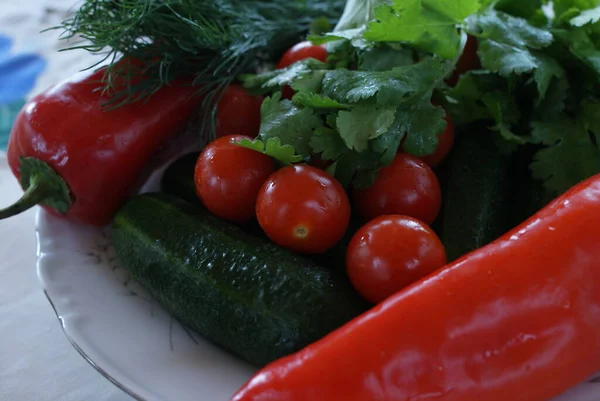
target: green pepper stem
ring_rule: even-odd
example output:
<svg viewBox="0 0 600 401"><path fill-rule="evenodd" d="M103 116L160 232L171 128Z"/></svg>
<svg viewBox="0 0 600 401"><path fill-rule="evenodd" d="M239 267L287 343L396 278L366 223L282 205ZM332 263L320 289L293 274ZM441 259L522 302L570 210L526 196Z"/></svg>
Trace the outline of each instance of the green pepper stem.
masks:
<svg viewBox="0 0 600 401"><path fill-rule="evenodd" d="M12 205L0 210L0 220L14 216L23 212L37 205L42 205L50 207L61 213L66 213L71 206L72 203L68 186L64 180L46 163L35 158L23 157L20 160L21 185L25 192L21 198Z"/></svg>
<svg viewBox="0 0 600 401"><path fill-rule="evenodd" d="M37 179L28 188L20 199L10 206L0 210L0 220L14 216L23 212L45 201L48 196L48 186L44 184L43 180Z"/></svg>

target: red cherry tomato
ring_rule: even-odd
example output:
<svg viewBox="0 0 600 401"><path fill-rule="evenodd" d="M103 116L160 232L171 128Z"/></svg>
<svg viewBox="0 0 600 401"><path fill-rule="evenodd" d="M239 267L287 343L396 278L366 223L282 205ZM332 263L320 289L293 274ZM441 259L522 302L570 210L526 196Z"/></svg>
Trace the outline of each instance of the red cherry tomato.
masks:
<svg viewBox="0 0 600 401"><path fill-rule="evenodd" d="M357 212L363 219L370 220L383 215L396 214L406 215L420 220L430 225L437 216L441 207L441 191L439 182L435 174L429 166L422 161L408 154L402 152L397 154L393 162L379 171L379 175L372 186L368 188L354 191L354 201Z"/></svg>
<svg viewBox="0 0 600 401"><path fill-rule="evenodd" d="M428 164L432 168L437 166L445 159L452 148L454 141L454 125L450 117L447 112L444 118L447 124L446 128L442 134L438 138L438 144L436 149L433 154L422 157L421 158L424 162Z"/></svg>
<svg viewBox="0 0 600 401"><path fill-rule="evenodd" d="M481 64L477 54L478 44L477 39L474 37L469 35L467 39L463 53L459 59L453 74L446 81L447 84L451 86L455 86L459 79L461 75L468 71L480 69L481 68Z"/></svg>
<svg viewBox="0 0 600 401"><path fill-rule="evenodd" d="M285 68L299 61L309 58L313 58L326 63L326 61L328 54L324 46L314 45L310 41L305 41L297 44L288 50L284 54L275 68L280 69Z"/></svg>
<svg viewBox="0 0 600 401"><path fill-rule="evenodd" d="M346 262L348 275L356 290L367 300L373 303L379 303L403 288L417 281L440 268L446 264L446 257L444 247L434 231L421 221L410 217L398 215L386 215L371 221L361 228L353 237L348 247Z"/></svg>
<svg viewBox="0 0 600 401"><path fill-rule="evenodd" d="M299 253L323 253L340 241L348 227L351 213L349 200L341 184L335 179L323 171L309 165L296 165L285 167L274 173L264 184L259 193L256 210L259 223L269 238L278 245Z"/></svg>
<svg viewBox="0 0 600 401"><path fill-rule="evenodd" d="M250 95L244 88L236 84L232 84L224 92L217 106L216 117L216 134L217 138L229 135L241 135L248 136L253 138L257 136L260 128L261 114L260 109L263 101L263 97Z"/></svg>
<svg viewBox="0 0 600 401"><path fill-rule="evenodd" d="M260 188L274 170L274 162L270 157L255 151L236 145L232 143L248 137L240 135L230 135L211 142L201 153L195 167L195 183L197 195L208 210L217 216L223 219L241 223L249 221L254 217L257 197Z"/></svg>
<svg viewBox="0 0 600 401"><path fill-rule="evenodd" d="M326 61L328 54L324 46L313 45L310 41L305 41L297 44L284 53L284 54L279 62L276 66L277 69L285 68L299 61L309 58L313 58L326 63ZM282 99L291 99L295 93L292 88L288 86L284 86L282 90Z"/></svg>

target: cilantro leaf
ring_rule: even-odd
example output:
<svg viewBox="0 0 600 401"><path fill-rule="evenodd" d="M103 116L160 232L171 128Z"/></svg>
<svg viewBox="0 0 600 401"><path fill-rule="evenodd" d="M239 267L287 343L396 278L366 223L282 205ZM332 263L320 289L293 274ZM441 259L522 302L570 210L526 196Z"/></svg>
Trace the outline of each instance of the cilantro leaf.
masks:
<svg viewBox="0 0 600 401"><path fill-rule="evenodd" d="M311 108L299 108L290 101L286 100L280 101L281 93L276 93L273 97L265 99L261 107L261 125L259 135L259 139L267 142L269 138L279 138L281 145L291 145L299 155L306 157L310 156L311 150L309 143L314 130L323 124L322 120Z"/></svg>
<svg viewBox="0 0 600 401"><path fill-rule="evenodd" d="M569 88L569 81L564 77L562 78L553 80L550 85L545 98L539 103L536 111L541 121L550 120L565 110L566 104L566 100Z"/></svg>
<svg viewBox="0 0 600 401"><path fill-rule="evenodd" d="M360 49L364 49L368 47L369 43L363 38L363 34L365 30L365 26L362 27L339 31L331 32L325 34L321 36L309 36L308 40L312 42L313 44L320 45L341 40L346 40L350 42L353 46Z"/></svg>
<svg viewBox="0 0 600 401"><path fill-rule="evenodd" d="M315 131L310 141L310 145L314 153L321 154L321 158L324 160L335 160L349 150L340 135L335 130L324 127L318 127Z"/></svg>
<svg viewBox="0 0 600 401"><path fill-rule="evenodd" d="M596 46L589 34L584 28L574 28L569 30L555 30L554 33L564 46L568 47L571 53L578 59L590 67L594 71L596 78L600 77L600 51Z"/></svg>
<svg viewBox="0 0 600 401"><path fill-rule="evenodd" d="M272 157L280 162L284 164L288 164L300 162L303 158L301 155L297 155L292 145L282 145L279 138L275 137L274 138L270 138L265 142L258 139L252 140L248 139L244 139L236 143L236 145L251 149Z"/></svg>
<svg viewBox="0 0 600 401"><path fill-rule="evenodd" d="M294 91L299 92L308 92L317 93L321 91L322 83L324 77L326 73L326 70L316 70L299 75L290 85Z"/></svg>
<svg viewBox="0 0 600 401"><path fill-rule="evenodd" d="M406 42L422 50L432 52L446 59L453 59L457 54L460 41L460 36L456 28L457 24L462 23L465 18L479 10L481 6L479 0L455 0L451 1L439 0L394 0L389 4L383 4L375 9L375 21L369 23L368 28L364 35L366 39L383 42Z"/></svg>
<svg viewBox="0 0 600 401"><path fill-rule="evenodd" d="M460 125L482 120L493 120L492 114L483 101L483 97L485 93L497 91L508 91L506 81L498 76L487 71L471 71L461 76L457 84L448 94L448 100L446 108L452 116L455 124Z"/></svg>
<svg viewBox="0 0 600 401"><path fill-rule="evenodd" d="M584 10L578 16L573 18L569 21L572 26L581 27L588 24L594 24L600 20L600 7L596 7L596 8Z"/></svg>
<svg viewBox="0 0 600 401"><path fill-rule="evenodd" d="M597 147L592 143L584 122L580 120L574 120L562 114L553 121L532 123L532 132L533 142L547 146L540 150L534 155L534 159L530 167L534 178L542 180L546 189L555 194L562 193L576 184L600 172L600 153Z"/></svg>
<svg viewBox="0 0 600 401"><path fill-rule="evenodd" d="M482 13L474 15L469 18L468 23L470 33L477 35L480 39L489 40L516 48L521 49L525 48L538 49L546 48L553 43L553 36L548 30L539 28L532 25L525 20L521 18L514 17L508 14L491 9Z"/></svg>
<svg viewBox="0 0 600 401"><path fill-rule="evenodd" d="M335 170L335 176L343 187L347 187L352 183L355 188L365 188L373 184L376 175L375 173L380 166L379 161L379 155L373 152L365 152L349 151L340 156L336 163Z"/></svg>
<svg viewBox="0 0 600 401"><path fill-rule="evenodd" d="M560 64L554 59L537 51L551 45L553 41L553 35L547 30L535 27L522 18L517 18L504 13L493 10L489 10L470 19L471 29L479 30L481 36L478 52L482 66L486 69L506 77L513 74L520 75L526 73L532 73L538 87L539 99L543 99L550 83L555 76L559 78L565 74Z"/></svg>
<svg viewBox="0 0 600 401"><path fill-rule="evenodd" d="M256 93L266 93L274 89L277 89L289 84L302 77L307 77L315 70L321 70L326 69L327 65L315 59L309 58L297 62L285 68L276 70L269 71L256 75L249 74L238 77L242 82L244 87Z"/></svg>
<svg viewBox="0 0 600 401"><path fill-rule="evenodd" d="M501 0L496 3L495 8L498 10L514 16L524 18L529 20L537 14L541 10L543 3L541 0L529 0L525 1L521 0Z"/></svg>
<svg viewBox="0 0 600 401"><path fill-rule="evenodd" d="M597 0L553 0L553 8L557 18L560 20L570 19L575 15L579 14L582 10L586 10L594 8L598 6L600 2Z"/></svg>
<svg viewBox="0 0 600 401"><path fill-rule="evenodd" d="M481 99L489 111L496 124L496 125L490 128L500 133L501 137L507 141L519 145L523 145L527 143L529 139L517 135L512 132L511 127L519 121L520 113L516 103L516 99L509 93L502 91L486 92Z"/></svg>
<svg viewBox="0 0 600 401"><path fill-rule="evenodd" d="M402 118L397 116L394 122L390 128L385 134L380 136L372 141L371 144L373 150L381 155L380 160L380 164L384 166L389 165L394 159L397 153L401 143L406 134Z"/></svg>
<svg viewBox="0 0 600 401"><path fill-rule="evenodd" d="M386 133L387 131L394 122L395 116L395 108L378 108L370 106L358 106L350 111L340 111L337 118L337 127L341 137L348 148L361 152L368 148L368 141Z"/></svg>
<svg viewBox="0 0 600 401"><path fill-rule="evenodd" d="M292 102L297 105L317 109L348 109L351 107L349 105L340 103L328 97L313 93L301 92L294 95Z"/></svg>
<svg viewBox="0 0 600 401"><path fill-rule="evenodd" d="M398 67L412 65L415 61L412 49L404 48L394 48L390 46L378 46L364 52L359 55L359 70L368 71L386 71Z"/></svg>
<svg viewBox="0 0 600 401"><path fill-rule="evenodd" d="M395 68L387 71L354 71L343 69L327 71L323 80L323 86L322 90L325 95L342 103L346 102L355 103L377 96L378 104L399 104L412 98L432 91L435 86L445 75L444 62L437 58L428 58L418 63Z"/></svg>
<svg viewBox="0 0 600 401"><path fill-rule="evenodd" d="M439 107L434 107L429 101L425 101L411 107L399 109L396 118L396 124L399 124L399 130L406 132L406 138L403 144L403 150L412 155L418 157L433 154L438 144L438 136L446 129L445 113L443 109Z"/></svg>

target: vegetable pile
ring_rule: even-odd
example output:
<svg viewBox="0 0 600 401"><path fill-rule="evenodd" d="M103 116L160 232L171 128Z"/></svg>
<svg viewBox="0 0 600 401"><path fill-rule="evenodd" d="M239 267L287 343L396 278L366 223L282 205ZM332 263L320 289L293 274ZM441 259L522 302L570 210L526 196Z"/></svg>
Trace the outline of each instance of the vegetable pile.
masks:
<svg viewBox="0 0 600 401"><path fill-rule="evenodd" d="M107 50L112 62L100 70L70 79L33 99L21 112L11 135L8 154L11 167L27 192L15 205L0 211L2 219L37 204L75 221L96 225L112 222L112 238L119 260L174 316L224 348L262 369L231 400L412 400L433 397L442 401L547 401L600 369L600 251L596 244L600 228L600 0L453 0L353 0L305 1L88 0L64 26L68 35L82 35L91 41L87 51ZM134 195L151 158L187 124L205 147L174 162L165 172L160 194ZM68 116L58 125L52 125L56 115Z"/></svg>
<svg viewBox="0 0 600 401"><path fill-rule="evenodd" d="M443 109L432 104L433 99L443 107L459 128L480 121L495 132L494 140L504 152L517 152L528 146L536 150L530 165L531 175L542 182L550 197L556 196L582 180L600 171L597 137L599 67L595 60L597 56L598 14L595 2L556 1L553 8L543 7L541 1L500 1L495 4L475 0L457 1L402 1L349 2L343 18L332 33L311 37L314 43L326 43L330 52L326 64L310 59L283 69L241 78L246 87L262 94L275 92L288 85L297 92L291 100L282 100L274 93L263 106L263 123L259 137L263 142L276 137L285 145L291 145L303 159L316 154L334 163L329 170L345 185L351 183L358 188L371 186L379 168L391 163L398 148L419 158L434 155L446 126ZM327 122L322 126L319 116Z"/></svg>

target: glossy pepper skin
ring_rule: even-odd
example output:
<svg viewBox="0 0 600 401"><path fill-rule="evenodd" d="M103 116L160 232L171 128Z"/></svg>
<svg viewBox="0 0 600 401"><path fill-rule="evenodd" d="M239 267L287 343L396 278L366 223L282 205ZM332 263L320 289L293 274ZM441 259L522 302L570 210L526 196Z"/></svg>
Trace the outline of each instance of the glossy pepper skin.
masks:
<svg viewBox="0 0 600 401"><path fill-rule="evenodd" d="M80 74L54 86L33 98L26 104L17 117L12 130L7 151L9 165L16 177L20 178L21 157L32 157L47 163L66 183L69 188L72 204L63 216L74 221L99 226L109 223L113 215L131 193L140 178L140 174L150 158L167 138L182 128L199 103L191 86L165 86L145 102L140 101L107 111L102 105L108 100L108 96L101 90L103 86L100 82L104 73L102 69L95 72ZM50 212L59 215L53 208L45 208Z"/></svg>
<svg viewBox="0 0 600 401"><path fill-rule="evenodd" d="M600 174L578 185L518 227L491 244L463 257L395 295L321 340L295 354L272 363L256 374L232 399L236 401L347 401L546 401L584 380L600 369Z"/></svg>

